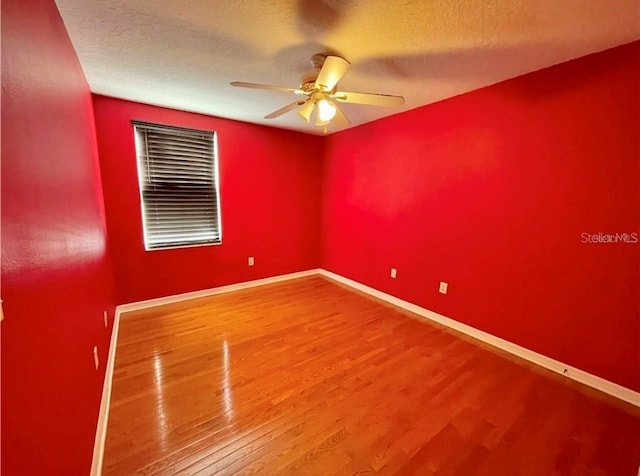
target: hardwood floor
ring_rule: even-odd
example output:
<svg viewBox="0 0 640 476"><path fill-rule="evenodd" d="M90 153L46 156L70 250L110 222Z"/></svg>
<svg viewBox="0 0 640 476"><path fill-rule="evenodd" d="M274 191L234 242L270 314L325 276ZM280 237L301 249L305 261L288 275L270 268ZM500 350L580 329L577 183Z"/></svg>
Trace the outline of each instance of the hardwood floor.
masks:
<svg viewBox="0 0 640 476"><path fill-rule="evenodd" d="M322 475L337 474L506 475L636 475L640 461L640 410L586 387L495 350L318 277L312 277L125 314L121 319L106 443L103 475L159 474L281 474Z"/></svg>

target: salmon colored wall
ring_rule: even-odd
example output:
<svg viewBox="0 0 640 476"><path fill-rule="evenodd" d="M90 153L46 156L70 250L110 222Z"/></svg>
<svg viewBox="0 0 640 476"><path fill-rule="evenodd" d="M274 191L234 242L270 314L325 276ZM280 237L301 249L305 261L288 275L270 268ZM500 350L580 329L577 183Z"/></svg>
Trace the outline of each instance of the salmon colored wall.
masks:
<svg viewBox="0 0 640 476"><path fill-rule="evenodd" d="M640 133L640 42L636 42L485 88L481 90L339 133L327 138L324 181L322 263L325 268L640 392L639 244L584 244L582 233L639 233ZM447 296L438 293L439 281L450 283ZM398 268L397 280L390 279L390 267Z"/></svg>
<svg viewBox="0 0 640 476"><path fill-rule="evenodd" d="M118 303L127 303L319 267L320 232L319 217L322 157L322 138L283 130L151 106L95 95L94 104L109 234L113 251ZM223 238L222 245L150 251L144 249L132 120L217 131L218 140ZM255 267L247 267L248 256L255 256Z"/></svg>
<svg viewBox="0 0 640 476"><path fill-rule="evenodd" d="M1 325L2 387L2 475L84 475L89 474L113 313L112 277L107 250L107 241L91 97L85 79L54 2L47 0L2 0L2 294L5 318ZM94 368L93 345L99 346L100 370ZM109 328L103 326L103 310L109 311Z"/></svg>

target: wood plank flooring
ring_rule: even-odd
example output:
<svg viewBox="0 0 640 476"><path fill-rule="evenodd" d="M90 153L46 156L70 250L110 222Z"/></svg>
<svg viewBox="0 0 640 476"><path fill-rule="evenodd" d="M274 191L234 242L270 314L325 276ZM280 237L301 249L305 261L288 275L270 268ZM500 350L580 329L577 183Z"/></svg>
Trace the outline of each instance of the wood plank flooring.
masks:
<svg viewBox="0 0 640 476"><path fill-rule="evenodd" d="M339 475L365 474L474 475L636 475L640 461L640 410L610 397L345 288L318 276L124 314L121 319L103 468L104 475L159 474L259 474Z"/></svg>

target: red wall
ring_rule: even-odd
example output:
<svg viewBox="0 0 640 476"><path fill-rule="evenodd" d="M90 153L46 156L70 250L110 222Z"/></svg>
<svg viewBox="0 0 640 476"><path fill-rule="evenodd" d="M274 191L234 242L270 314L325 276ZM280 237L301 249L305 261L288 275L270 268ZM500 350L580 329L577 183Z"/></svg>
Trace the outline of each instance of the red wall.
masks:
<svg viewBox="0 0 640 476"><path fill-rule="evenodd" d="M4 0L1 7L2 21L2 288L5 318L1 325L2 385L2 476L89 474L110 331L103 326L103 309L113 318L112 279L106 247L107 242L91 98L85 79L54 2L47 0ZM100 371L94 369L93 345L99 345Z"/></svg>
<svg viewBox="0 0 640 476"><path fill-rule="evenodd" d="M101 320L106 308L112 321L114 303L108 245L114 250L117 303L131 302L321 266L639 391L639 245L581 243L582 232L639 232L640 43L624 46L335 135L328 139L101 97L92 98L54 2L46 0L6 0L2 2L2 294L6 319L2 324L2 475L87 474L90 466L109 335ZM221 246L145 252L143 246L131 119L214 130L219 132L223 241ZM94 127L94 107L110 240L106 233ZM93 369L92 346L99 345L102 368ZM439 280L449 281L449 295L437 294ZM388 278L391 266L399 268L398 280ZM255 268L245 265L249 255L257 257Z"/></svg>
<svg viewBox="0 0 640 476"><path fill-rule="evenodd" d="M113 251L118 303L132 302L319 267L319 217L322 157L322 138L283 130L151 106L95 95L94 106L110 242ZM223 237L222 245L151 251L144 251L133 130L130 122L135 120L218 131L218 139ZM247 267L248 256L255 256L255 267Z"/></svg>
<svg viewBox="0 0 640 476"><path fill-rule="evenodd" d="M326 146L323 212L323 267L635 390L640 390L639 244L582 244L582 233L639 232L640 132L640 42L573 61L458 97L329 136ZM447 296L438 293L439 280L450 283ZM398 268L398 280L389 279L391 266Z"/></svg>

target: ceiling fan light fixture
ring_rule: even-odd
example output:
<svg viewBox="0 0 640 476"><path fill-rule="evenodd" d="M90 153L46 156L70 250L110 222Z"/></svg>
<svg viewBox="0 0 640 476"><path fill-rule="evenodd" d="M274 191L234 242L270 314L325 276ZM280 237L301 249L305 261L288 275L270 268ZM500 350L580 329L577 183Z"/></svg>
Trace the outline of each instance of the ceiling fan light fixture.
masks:
<svg viewBox="0 0 640 476"><path fill-rule="evenodd" d="M336 107L328 100L323 98L317 103L318 111L318 118L319 122L329 122L335 117L336 113Z"/></svg>
<svg viewBox="0 0 640 476"><path fill-rule="evenodd" d="M299 116L308 123L310 120L311 114L313 110L314 106L314 105L313 101L309 100L302 106L298 112Z"/></svg>

